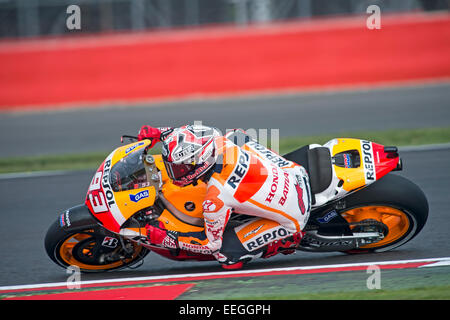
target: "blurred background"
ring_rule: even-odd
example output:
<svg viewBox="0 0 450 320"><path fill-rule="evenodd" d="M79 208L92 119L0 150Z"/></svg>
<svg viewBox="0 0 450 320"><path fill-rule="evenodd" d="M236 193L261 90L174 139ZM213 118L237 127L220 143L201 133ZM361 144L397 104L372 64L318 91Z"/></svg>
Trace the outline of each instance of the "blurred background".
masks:
<svg viewBox="0 0 450 320"><path fill-rule="evenodd" d="M287 152L308 143L297 138L311 137L311 142L323 142L344 132L385 144L400 145L450 143L450 1L444 0L0 0L0 171L0 234L0 286L40 282L65 281L67 274L48 259L42 244L46 229L63 210L82 202L93 174L109 152L119 146L121 134L136 135L141 125L178 126L197 121L224 130L234 128L277 129L281 140L289 143L283 151ZM421 240L411 244L406 250L379 256L375 259L413 259L448 255L448 181L450 149L406 153L404 174L420 185L431 196L432 210L436 215ZM373 255L357 257L303 255L276 258L273 266L344 263L374 259ZM187 265L156 258L139 270L144 275L202 271L209 270L210 263ZM371 4L380 7L380 30L366 27L373 17L367 10ZM75 23L73 4L79 7L79 28L68 28ZM92 275L89 279L100 279L108 275ZM126 271L129 276L138 275L137 271Z"/></svg>
<svg viewBox="0 0 450 320"><path fill-rule="evenodd" d="M269 23L275 21L281 21L305 19L321 16L346 15L352 15L364 13L369 5L380 5L384 13L391 12L449 10L449 0L332 0L199 0L0 0L0 37L5 38L46 36L51 35L64 35L74 32L67 29L65 22L67 17L66 8L70 5L76 4L80 7L82 14L82 28L77 32L84 33L95 33L104 32L183 28L222 24L234 24L240 26L257 23Z"/></svg>
<svg viewBox="0 0 450 320"><path fill-rule="evenodd" d="M182 125L186 122L201 121L224 130L228 128L277 128L282 136L302 136L347 131L446 126L450 124L447 83L450 78L450 0L155 0L0 0L0 143L3 147L1 157L11 156L89 152L114 148L120 133L134 133L142 124L150 122L158 126ZM425 86L431 83L444 83L443 87L405 92L404 86ZM404 89L361 94L361 90L396 87ZM33 139L18 127L33 131ZM438 108L432 112L424 112L424 106ZM379 8L379 17L370 7L374 5ZM66 141L60 138L59 133L65 131ZM71 111L64 113L47 113L56 110ZM345 97L338 92L354 92ZM369 28L376 21L380 28Z"/></svg>
<svg viewBox="0 0 450 320"><path fill-rule="evenodd" d="M113 103L129 104L165 99L182 99L194 96L229 95L285 90L303 91L334 87L441 78L449 76L449 0L214 0L0 0L0 111L61 107L65 104L91 106L101 102L109 105ZM380 10L378 20L371 15L376 12L368 8L374 5ZM381 28L368 28L376 19Z"/></svg>

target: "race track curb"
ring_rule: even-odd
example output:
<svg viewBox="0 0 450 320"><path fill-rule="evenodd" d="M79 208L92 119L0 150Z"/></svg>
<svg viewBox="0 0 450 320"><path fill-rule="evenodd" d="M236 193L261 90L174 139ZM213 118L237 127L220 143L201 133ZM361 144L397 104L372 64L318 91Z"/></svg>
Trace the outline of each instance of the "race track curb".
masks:
<svg viewBox="0 0 450 320"><path fill-rule="evenodd" d="M450 257L424 259L389 261L312 266L266 269L231 271L204 273L168 275L103 280L83 281L74 282L73 280L65 282L0 287L0 299L8 300L12 299L27 300L156 300L173 300L194 287L198 283L206 280L240 278L250 278L270 276L287 276L311 274L319 274L352 271L362 271L375 266L382 270L422 268L450 266Z"/></svg>

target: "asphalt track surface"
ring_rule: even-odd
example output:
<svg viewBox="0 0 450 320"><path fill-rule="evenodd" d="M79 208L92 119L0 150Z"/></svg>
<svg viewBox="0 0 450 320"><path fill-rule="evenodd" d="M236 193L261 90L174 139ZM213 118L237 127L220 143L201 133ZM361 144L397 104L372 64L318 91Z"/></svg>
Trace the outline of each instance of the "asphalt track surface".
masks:
<svg viewBox="0 0 450 320"><path fill-rule="evenodd" d="M103 108L36 113L0 113L0 157L103 151L111 150L118 146L121 134L136 135L141 125L146 124L157 126L177 126L201 120L206 125L216 126L223 131L230 128L255 129L279 129L280 136L319 135L319 134L366 130L381 130L401 128L419 128L445 126L450 126L450 82L446 83L365 90L332 91L254 96L245 98L196 100L166 104L144 105L133 107L116 106L112 108Z"/></svg>
<svg viewBox="0 0 450 320"><path fill-rule="evenodd" d="M1 218L0 231L0 250L2 257L0 268L0 286L58 282L65 282L68 276L64 269L52 263L45 253L43 242L47 228L64 209L82 202L94 171L82 171L45 177L35 177L0 180L0 191L2 198L0 205ZM426 226L418 236L405 245L390 252L374 254L350 255L339 253L318 254L301 252L288 256L281 255L267 260L256 260L246 267L250 269L322 265L348 263L445 257L450 254L450 243L448 239L448 231L450 226L448 209L450 205L448 182L450 178L450 149L430 151L413 151L401 153L406 167L400 174L412 180L422 188L427 196L430 204L430 215ZM82 274L82 281L117 278L221 271L216 262L178 262L165 259L151 252L141 267L134 270L126 270L94 275Z"/></svg>
<svg viewBox="0 0 450 320"><path fill-rule="evenodd" d="M60 144L60 129L68 124L67 142L77 151L91 151L100 148L98 142L103 142L101 150L108 144L117 145L117 133L131 133L136 131L137 124L148 122L157 125L177 125L192 120L203 119L204 123L231 128L236 127L251 128L282 128L281 135L312 134L335 132L337 128L351 130L445 126L450 125L450 85L445 84L436 86L336 93L325 95L295 95L263 99L244 99L236 105L231 101L216 101L209 104L215 113L206 107L207 103L186 103L182 106L135 108L128 111L116 108L112 109L73 111L38 114L12 114L0 116L1 147L9 155L19 155L29 148L27 154L67 152L67 145ZM46 256L43 241L48 227L63 210L83 202L86 190L95 171L89 170L58 175L9 179L0 179L0 251L1 255L0 272L0 286L58 282L66 281L68 276L63 268L57 266ZM266 260L254 261L246 267L252 269L380 261L446 257L450 253L448 209L450 204L448 181L450 181L450 148L444 150L403 152L404 170L400 174L412 180L423 189L429 200L430 214L427 224L420 234L410 242L392 252L358 255L347 255L340 253L317 254L300 252L289 256L282 255ZM110 273L82 275L82 281L116 278L221 271L216 262L179 262L168 260L151 253L146 258L143 266L134 270L127 269ZM299 119L300 111L304 120Z"/></svg>

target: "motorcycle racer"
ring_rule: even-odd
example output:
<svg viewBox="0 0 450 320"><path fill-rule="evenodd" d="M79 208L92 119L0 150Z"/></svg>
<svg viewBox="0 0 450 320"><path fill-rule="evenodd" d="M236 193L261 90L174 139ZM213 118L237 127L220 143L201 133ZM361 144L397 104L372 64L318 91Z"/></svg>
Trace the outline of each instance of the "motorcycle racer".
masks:
<svg viewBox="0 0 450 320"><path fill-rule="evenodd" d="M204 232L196 232L184 233L167 230L161 225L147 225L147 235L151 243L174 249L182 249L197 253L212 254L224 269L236 269L242 267L244 259L231 258L222 248L224 230L232 214L237 213L269 219L278 223L277 229L285 232L274 232L275 238L269 243L260 243L264 250L263 256L268 257L276 254L282 249L284 253L292 253L302 238L304 227L309 217L311 206L311 193L308 174L303 167L282 157L261 145L240 130L233 130L223 136L215 128L198 125L187 125L177 128L155 128L144 124L139 131L138 140L152 139L151 148L159 141L162 141L162 156L168 174L173 184L182 187L202 181L208 186L203 204Z"/></svg>

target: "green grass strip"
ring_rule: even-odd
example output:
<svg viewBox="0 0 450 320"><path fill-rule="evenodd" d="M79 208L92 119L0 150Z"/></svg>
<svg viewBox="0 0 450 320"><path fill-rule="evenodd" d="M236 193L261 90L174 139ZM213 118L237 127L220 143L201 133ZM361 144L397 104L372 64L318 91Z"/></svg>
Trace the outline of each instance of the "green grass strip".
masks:
<svg viewBox="0 0 450 320"><path fill-rule="evenodd" d="M449 284L444 286L439 286L419 287L406 289L390 290L377 289L361 291L341 292L330 292L310 293L292 294L272 296L268 295L257 296L235 297L232 299L243 300L322 300L450 300L450 288Z"/></svg>
<svg viewBox="0 0 450 320"><path fill-rule="evenodd" d="M112 150L109 151L88 153L53 155L34 156L28 157L22 157L0 158L0 173L26 172L41 171L66 170L80 170L95 169L99 167ZM152 154L159 153L161 149L155 148L152 152Z"/></svg>
<svg viewBox="0 0 450 320"><path fill-rule="evenodd" d="M0 173L23 172L54 170L78 170L95 168L99 166L109 153L107 152L97 152L95 153L74 154L58 155L32 156L33 157L22 157L0 158Z"/></svg>
<svg viewBox="0 0 450 320"><path fill-rule="evenodd" d="M306 145L314 143L323 144L334 138L353 138L364 139L385 145L394 146L411 146L431 144L446 143L450 142L450 127L443 128L406 129L387 130L385 131L369 131L347 132L341 132L334 134L300 137L292 137L280 139L280 153L282 154L294 150L300 146Z"/></svg>
<svg viewBox="0 0 450 320"><path fill-rule="evenodd" d="M280 153L284 154L297 148L308 144L315 143L322 144L332 139L341 137L366 139L372 141L385 145L406 146L442 143L446 143L450 142L450 126L443 128L404 129L381 131L338 132L334 134L281 138L279 144ZM71 170L94 169L98 167L112 150L102 152L75 154L53 155L22 157L0 158L0 173L25 172L53 170ZM158 147L153 153L159 152Z"/></svg>

